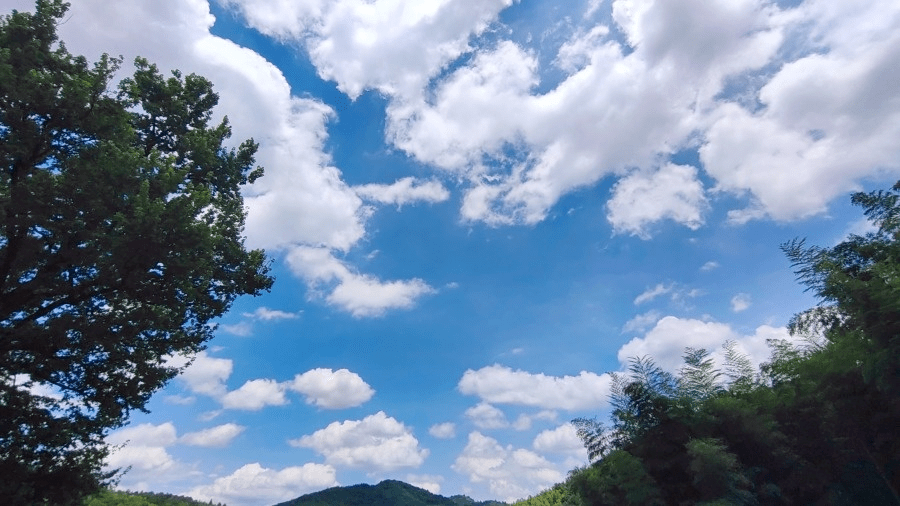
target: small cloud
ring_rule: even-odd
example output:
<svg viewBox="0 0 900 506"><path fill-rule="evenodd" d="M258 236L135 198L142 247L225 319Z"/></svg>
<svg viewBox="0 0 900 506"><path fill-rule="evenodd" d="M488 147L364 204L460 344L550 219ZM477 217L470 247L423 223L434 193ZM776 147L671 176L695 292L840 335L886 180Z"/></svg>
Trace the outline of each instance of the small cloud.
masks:
<svg viewBox="0 0 900 506"><path fill-rule="evenodd" d="M720 267L719 263L715 261L709 261L705 263L700 267L700 270L704 272L708 272L716 269Z"/></svg>
<svg viewBox="0 0 900 506"><path fill-rule="evenodd" d="M495 407L485 402L481 402L465 411L465 415L472 421L475 426L484 429L492 429L505 428L510 425L502 411Z"/></svg>
<svg viewBox="0 0 900 506"><path fill-rule="evenodd" d="M663 316L658 311L652 310L645 313L637 315L632 318L624 324L622 332L624 333L640 331L644 331L652 327Z"/></svg>
<svg viewBox="0 0 900 506"><path fill-rule="evenodd" d="M437 181L418 182L414 177L405 177L390 185L382 184L369 184L357 186L353 189L361 198L383 204L394 204L400 207L406 204L418 202L438 203L449 199L450 193Z"/></svg>
<svg viewBox="0 0 900 506"><path fill-rule="evenodd" d="M661 283L654 287L646 290L634 299L634 304L639 305L650 301L660 296L671 292L673 288L671 284L667 286Z"/></svg>
<svg viewBox="0 0 900 506"><path fill-rule="evenodd" d="M441 484L444 480L443 476L435 475L422 475L408 474L406 477L406 482L412 485L426 490L434 494L440 494L441 488Z"/></svg>
<svg viewBox="0 0 900 506"><path fill-rule="evenodd" d="M455 437L455 424L451 422L446 422L433 425L429 428L429 434L436 438L441 439L450 439Z"/></svg>
<svg viewBox="0 0 900 506"><path fill-rule="evenodd" d="M179 442L186 445L193 446L222 448L229 445L233 439L244 431L246 427L232 423L228 423L196 432L187 433L179 438Z"/></svg>
<svg viewBox="0 0 900 506"><path fill-rule="evenodd" d="M267 406L274 405L284 405L288 402L284 394L284 386L271 379L256 379L248 381L238 389L227 393L223 396L221 400L223 407L230 409L257 411Z"/></svg>
<svg viewBox="0 0 900 506"><path fill-rule="evenodd" d="M286 384L287 388L302 394L306 396L306 402L326 409L340 409L358 406L368 401L376 392L357 374L345 369L334 371L330 369L318 368L296 375L293 381Z"/></svg>
<svg viewBox="0 0 900 506"><path fill-rule="evenodd" d="M731 307L734 312L741 312L747 309L751 306L752 302L750 295L745 293L739 293L734 296L731 300Z"/></svg>
<svg viewBox="0 0 900 506"><path fill-rule="evenodd" d="M243 313L243 316L258 320L267 321L291 319L296 319L299 315L296 313L292 313L279 310L275 310L265 307L261 307L250 313Z"/></svg>
<svg viewBox="0 0 900 506"><path fill-rule="evenodd" d="M170 395L163 398L163 401L168 404L177 405L188 405L192 404L196 401L196 397L192 396Z"/></svg>
<svg viewBox="0 0 900 506"><path fill-rule="evenodd" d="M220 325L220 329L225 332L231 334L242 337L247 337L253 334L253 330L252 325L246 322L240 322L240 323L229 325L226 324Z"/></svg>

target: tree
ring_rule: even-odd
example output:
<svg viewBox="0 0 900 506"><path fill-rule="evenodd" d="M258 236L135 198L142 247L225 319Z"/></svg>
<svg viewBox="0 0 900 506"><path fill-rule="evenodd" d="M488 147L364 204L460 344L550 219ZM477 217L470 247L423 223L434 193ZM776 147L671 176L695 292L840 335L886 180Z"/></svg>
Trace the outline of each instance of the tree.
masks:
<svg viewBox="0 0 900 506"><path fill-rule="evenodd" d="M237 296L267 291L273 282L263 250L246 250L242 237L245 215L240 187L263 174L253 163L257 146L251 139L230 150L223 145L231 134L227 119L211 125L211 112L218 99L209 81L197 75L163 77L154 65L138 58L134 75L114 89L110 83L121 62L105 55L91 66L83 57L71 55L57 38L56 26L69 6L61 0L38 0L33 14L14 11L0 19L0 327L0 495L9 504L74 504L114 476L101 471L108 449L103 440L108 431L124 424L131 410L143 410L150 396L180 371L166 362L166 356L198 353L215 331L210 321L227 311Z"/></svg>

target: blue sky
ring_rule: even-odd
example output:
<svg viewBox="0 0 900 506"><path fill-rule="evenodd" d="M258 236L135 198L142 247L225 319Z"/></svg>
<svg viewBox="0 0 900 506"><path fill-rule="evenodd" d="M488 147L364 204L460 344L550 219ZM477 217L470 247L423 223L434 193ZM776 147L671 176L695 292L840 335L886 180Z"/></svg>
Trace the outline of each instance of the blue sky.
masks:
<svg viewBox="0 0 900 506"><path fill-rule="evenodd" d="M887 187L900 175L900 5L893 1L609 0L373 0L75 0L60 33L71 51L96 59L101 52L148 58L162 67L207 75L222 97L216 114L229 116L236 141L254 137L267 175L246 190L247 242L270 252L277 281L269 295L238 300L201 356L110 440L123 445L109 464L132 467L120 487L180 493L240 506L267 505L333 485L401 479L442 494L508 500L535 494L587 460L568 419L607 414L608 372L620 370L628 357L648 354L673 371L685 346L716 348L731 338L757 363L767 358L766 339L785 337L790 316L816 302L796 282L778 245L798 236L826 246L867 227L848 200L849 192ZM33 8L26 0L0 0L4 10Z"/></svg>

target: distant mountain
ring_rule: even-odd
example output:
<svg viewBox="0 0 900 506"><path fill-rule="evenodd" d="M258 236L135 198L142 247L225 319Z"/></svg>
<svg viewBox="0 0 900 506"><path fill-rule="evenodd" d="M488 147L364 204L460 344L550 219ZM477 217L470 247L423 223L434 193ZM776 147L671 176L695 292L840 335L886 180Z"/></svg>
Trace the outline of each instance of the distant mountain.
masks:
<svg viewBox="0 0 900 506"><path fill-rule="evenodd" d="M343 487L335 487L302 496L274 506L507 506L505 502L490 501L477 502L467 496L457 495L449 498L431 493L426 490L395 480L386 480L376 485L363 484Z"/></svg>

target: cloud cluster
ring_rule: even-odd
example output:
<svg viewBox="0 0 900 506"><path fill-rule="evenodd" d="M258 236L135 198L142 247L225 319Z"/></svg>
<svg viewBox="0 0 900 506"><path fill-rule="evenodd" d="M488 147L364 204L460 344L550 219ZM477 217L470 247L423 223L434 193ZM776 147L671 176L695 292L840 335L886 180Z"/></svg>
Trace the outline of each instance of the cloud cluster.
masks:
<svg viewBox="0 0 900 506"><path fill-rule="evenodd" d="M125 483L135 489L144 489L143 484L150 480L157 483L178 478L187 470L187 466L174 458L166 449L177 444L206 447L226 447L246 429L241 425L230 423L220 425L178 436L175 426L170 421L157 425L147 423L127 427L111 433L105 440L114 447L106 462L107 469L131 469L124 477Z"/></svg>
<svg viewBox="0 0 900 506"><path fill-rule="evenodd" d="M655 326L642 337L635 337L619 349L618 358L624 367L630 358L648 356L664 369L674 373L678 371L683 363L682 359L685 347L702 348L709 350L720 365L724 363L721 347L727 340L736 341L737 350L746 355L754 365L758 365L768 359L770 352L766 342L770 339L792 339L786 328L763 325L757 328L753 335L743 335L733 329L728 324L667 316L658 321Z"/></svg>
<svg viewBox="0 0 900 506"><path fill-rule="evenodd" d="M591 372L583 371L577 376L550 377L542 373L530 373L495 364L476 370L466 370L458 384L458 388L461 393L468 395L475 395L487 403L508 404L535 407L546 409L561 409L570 411L590 409L596 409L605 405L609 393L610 379L607 374L599 375ZM484 403L481 408L475 407L475 418L489 424L497 422L483 416L492 406Z"/></svg>
<svg viewBox="0 0 900 506"><path fill-rule="evenodd" d="M250 463L236 470L232 474L217 478L211 484L195 487L186 494L200 501L224 502L237 506L249 506L263 503L267 504L289 500L303 494L338 485L335 469L329 465L310 463L299 466L291 466L278 470L266 468L257 463Z"/></svg>
<svg viewBox="0 0 900 506"><path fill-rule="evenodd" d="M486 483L492 497L503 501L512 502L527 497L563 480L564 476L552 463L531 450L501 446L497 440L475 431L469 434L467 444L452 466L455 471L466 476L472 483Z"/></svg>
<svg viewBox="0 0 900 506"><path fill-rule="evenodd" d="M404 424L380 411L361 420L347 420L343 422L334 422L312 434L289 441L292 446L310 448L323 456L328 464L359 468L371 473L387 472L406 467L419 467L428 455L428 450L419 448L418 441Z"/></svg>
<svg viewBox="0 0 900 506"><path fill-rule="evenodd" d="M246 233L248 246L265 248L271 253L289 254L296 247L318 247L335 254L352 249L366 234L366 220L372 210L343 179L341 173L324 150L328 124L336 115L331 108L315 98L294 96L281 70L253 51L210 33L214 20L206 0L147 2L123 0L112 6L101 0L86 0L72 5L69 16L73 22L60 24L60 34L71 51L96 59L102 53L123 54L127 62L139 54L158 64L164 72L175 68L204 75L213 82L220 99L216 112L219 117L228 114L236 142L252 137L261 144L256 161L266 169L266 175L247 189L245 201L248 210ZM407 291L405 306L392 303L378 307L378 297L368 297L366 310L359 310L358 294L336 294L325 301L358 316L376 315L388 309L413 305L417 296L428 293L423 282L415 280L418 292ZM445 198L432 183L404 186L402 181L388 190L394 204L422 199L437 201ZM270 13L275 20L291 19L280 10L294 8L284 2L251 10L258 14ZM406 281L383 281L374 276L363 276L369 296L386 283L389 290ZM333 27L339 39L346 34L341 28L342 8L333 12L337 24ZM384 197L386 192L373 188L371 192ZM231 329L244 334L248 329L239 327ZM22 6L23 11L32 9L34 3ZM373 203L385 203L385 199L373 198ZM315 285L319 279L305 279ZM388 14L391 25L396 21ZM365 2L355 6L365 8Z"/></svg>
<svg viewBox="0 0 900 506"><path fill-rule="evenodd" d="M335 370L324 368L317 368L295 376L293 380L281 382L267 378L249 380L237 389L228 391L226 383L232 372L232 360L212 357L204 351L197 354L190 363L187 358L179 356L169 358L168 363L173 366L185 368L178 377L191 393L208 396L218 400L225 409L257 411L265 407L288 404L287 392L291 391L304 395L307 403L325 409L342 409L358 406L370 400L376 391L358 375L346 369ZM191 399L180 399L179 403L186 403Z"/></svg>
<svg viewBox="0 0 900 506"><path fill-rule="evenodd" d="M533 223L542 219L562 195L608 176L619 177L609 201L607 217L616 232L648 237L654 223L667 219L694 229L702 225L710 191L700 181L701 172L715 183L710 190L748 196L750 205L729 214L733 222L765 217L787 221L823 211L829 201L864 178L898 170L896 137L900 126L900 94L895 86L898 39L896 3L884 0L851 7L810 0L790 8L759 0L675 1L621 0L612 1L612 17L592 26L577 26L559 46L554 63L565 77L548 91L535 91L545 72L532 50L507 40L480 47L470 45L471 36L481 33L511 1L446 0L423 7L399 0L332 0L261 8L261 0L229 0L255 28L266 34L301 42L323 78L334 80L351 98L370 88L388 95L388 140L419 160L460 176L467 187L460 214L466 219L496 224ZM682 149L700 149L699 167L670 164L671 157ZM470 56L457 66L450 64L466 53Z"/></svg>

